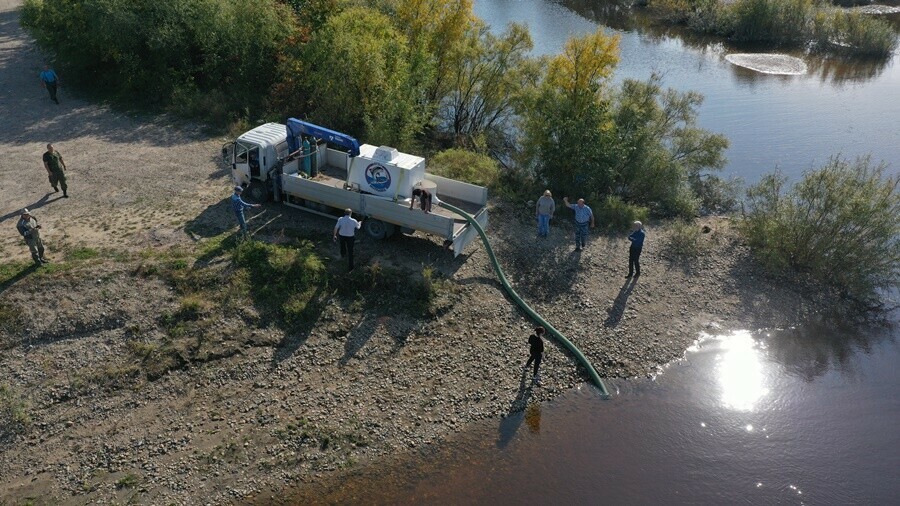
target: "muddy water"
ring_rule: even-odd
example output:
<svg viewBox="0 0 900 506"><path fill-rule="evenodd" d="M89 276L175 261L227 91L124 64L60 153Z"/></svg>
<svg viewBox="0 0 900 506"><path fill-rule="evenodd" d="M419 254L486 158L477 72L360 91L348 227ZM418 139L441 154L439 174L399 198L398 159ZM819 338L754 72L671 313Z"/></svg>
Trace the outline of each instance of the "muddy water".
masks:
<svg viewBox="0 0 900 506"><path fill-rule="evenodd" d="M805 169L822 164L830 155L840 153L851 156L871 154L874 159L891 163L893 172L900 172L900 65L898 55L886 61L855 63L835 58L825 59L801 55L808 65L808 73L797 76L766 75L733 65L724 59L728 53L771 52L771 48L728 48L718 42L652 27L615 9L614 3L600 0L565 0L559 3L542 0L475 0L475 13L498 31L511 22L525 23L530 27L537 54L555 54L561 51L568 37L594 32L599 24L621 37L621 59L614 79L634 78L645 79L655 72L664 76L664 84L680 90L695 90L707 97L698 117L701 126L726 135L731 140L726 173L743 177L750 184L777 166L790 177L798 177Z"/></svg>
<svg viewBox="0 0 900 506"><path fill-rule="evenodd" d="M706 337L681 360L666 367L656 379L613 382L617 394L610 401L600 401L589 387L582 387L549 404L531 404L524 413L513 414L501 421L483 424L438 449L391 465L367 469L289 495L296 504L314 502L405 504L685 504L895 504L900 494L900 377L896 364L900 363L900 333L887 327L839 329L833 322L794 330L738 332Z"/></svg>

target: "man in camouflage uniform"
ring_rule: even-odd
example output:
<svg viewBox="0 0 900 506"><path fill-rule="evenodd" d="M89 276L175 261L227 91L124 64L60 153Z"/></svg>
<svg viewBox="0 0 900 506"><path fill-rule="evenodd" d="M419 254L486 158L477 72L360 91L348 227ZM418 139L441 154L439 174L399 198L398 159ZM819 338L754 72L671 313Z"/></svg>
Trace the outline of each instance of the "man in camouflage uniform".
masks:
<svg viewBox="0 0 900 506"><path fill-rule="evenodd" d="M60 153L54 150L52 144L47 144L47 151L43 156L43 162L48 174L49 181L54 191L58 192L60 187L63 192L63 197L68 198L66 177L64 172L67 168L65 163Z"/></svg>
<svg viewBox="0 0 900 506"><path fill-rule="evenodd" d="M32 257L36 265L39 266L50 262L44 258L44 247L40 235L40 231L41 227L30 213L28 209L24 209L21 214L20 219L17 224L17 229L23 237L31 252Z"/></svg>

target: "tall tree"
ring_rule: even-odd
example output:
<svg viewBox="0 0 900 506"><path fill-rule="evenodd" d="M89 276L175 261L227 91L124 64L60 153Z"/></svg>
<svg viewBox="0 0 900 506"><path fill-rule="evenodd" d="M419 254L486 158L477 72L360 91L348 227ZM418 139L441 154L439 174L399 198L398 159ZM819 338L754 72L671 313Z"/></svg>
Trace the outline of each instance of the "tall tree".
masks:
<svg viewBox="0 0 900 506"><path fill-rule="evenodd" d="M417 91L408 60L409 48L406 36L397 29L386 15L366 7L353 7L331 17L313 36L304 53L314 119L333 128L349 132L362 137L366 142L387 144L406 149L429 119L417 105Z"/></svg>
<svg viewBox="0 0 900 506"><path fill-rule="evenodd" d="M540 180L550 183L567 195L583 194L609 185L609 166L603 148L603 130L610 128L606 124L606 111L609 105L608 80L617 62L618 37L608 37L599 30L593 34L568 40L563 53L549 60L546 77L538 88L522 103L521 114L525 158Z"/></svg>
<svg viewBox="0 0 900 506"><path fill-rule="evenodd" d="M480 143L479 137L483 134L500 134L510 129L508 123L516 104L526 87L536 82L540 73L540 66L526 54L533 48L528 29L524 25L511 24L505 32L498 36L491 33L487 26L481 23L475 23L467 35L460 63L452 72L451 89L442 103L440 114L442 123L454 136L457 143L470 146Z"/></svg>

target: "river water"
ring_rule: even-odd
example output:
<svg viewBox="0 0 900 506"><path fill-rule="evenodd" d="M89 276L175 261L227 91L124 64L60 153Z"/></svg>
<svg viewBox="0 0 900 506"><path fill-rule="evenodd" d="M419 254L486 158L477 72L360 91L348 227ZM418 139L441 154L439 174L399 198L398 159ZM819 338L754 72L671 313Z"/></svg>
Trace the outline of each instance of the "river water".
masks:
<svg viewBox="0 0 900 506"><path fill-rule="evenodd" d="M704 337L681 360L668 365L656 379L611 381L612 399L601 401L592 387L584 386L549 404L530 404L525 412L513 414L500 421L480 424L429 454L416 455L389 465L377 465L301 491L295 503L466 504L789 504L894 505L900 496L900 377L895 366L900 362L900 346L890 327L844 328L832 321L799 329L742 331Z"/></svg>
<svg viewBox="0 0 900 506"><path fill-rule="evenodd" d="M850 63L837 58L828 59L804 56L810 71L803 76L783 76L762 74L730 64L724 58L730 52L756 52L745 48L728 48L717 42L641 25L632 17L602 9L600 0L569 0L559 3L542 0L475 0L474 12L495 30L501 30L510 22L528 24L535 45L534 53L540 55L559 54L570 36L593 33L601 21L621 28L605 30L620 35L620 60L613 79L619 81L626 78L645 79L655 72L663 76L665 85L683 91L698 91L706 97L698 115L701 127L726 135L731 141L725 173L742 177L750 185L777 166L790 177L797 177L805 170L820 165L832 155L840 153L849 157L871 154L874 160L889 162L893 172L900 172L900 67L898 55L887 61Z"/></svg>
<svg viewBox="0 0 900 506"><path fill-rule="evenodd" d="M612 398L603 402L587 384L548 404L531 403L524 412L476 425L439 447L389 463L366 467L288 495L294 503L316 502L406 504L897 504L900 500L900 315L894 313L888 325L862 326L827 320L791 329L743 330L702 336L684 358L663 368L655 379L611 380ZM723 57L731 50L718 43L686 39L635 26L631 18L599 13L587 0L563 2L585 16L548 1L514 0L475 0L475 13L497 29L512 21L529 24L538 54L557 54L569 36L592 32L600 19L620 28L621 58L615 79L648 77L654 72L663 74L668 87L702 92L707 98L700 112L701 125L731 138L726 174L741 176L750 184L778 165L790 178L838 153L850 156L869 154L892 164L891 172L900 170L900 73L896 56L888 62L859 64L805 57L810 73L800 76L763 75L731 65Z"/></svg>

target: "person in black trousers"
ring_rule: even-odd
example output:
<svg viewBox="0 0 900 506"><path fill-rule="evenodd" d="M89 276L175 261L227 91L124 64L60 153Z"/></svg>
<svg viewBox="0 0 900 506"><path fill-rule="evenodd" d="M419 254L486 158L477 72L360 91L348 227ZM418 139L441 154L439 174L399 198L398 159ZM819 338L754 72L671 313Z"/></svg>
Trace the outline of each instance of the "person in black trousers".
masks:
<svg viewBox="0 0 900 506"><path fill-rule="evenodd" d="M415 202L416 198L418 198L420 202L420 207L426 214L431 212L433 196L429 191L419 188L417 188L412 191L412 195L410 199L410 210L412 210Z"/></svg>
<svg viewBox="0 0 900 506"><path fill-rule="evenodd" d="M544 350L544 343L542 337L545 332L545 328L539 326L534 329L534 333L529 336L530 356L524 366L526 369L533 361L534 365L533 374L533 383L539 386L541 385L539 369L541 363Z"/></svg>
<svg viewBox="0 0 900 506"><path fill-rule="evenodd" d="M341 258L348 256L348 272L353 271L354 267L354 257L353 253L354 249L355 233L361 227L361 223L352 217L352 210L348 207L345 211L345 215L338 219L333 232L333 238L336 242L340 237L340 250Z"/></svg>
<svg viewBox="0 0 900 506"><path fill-rule="evenodd" d="M637 277L640 276L640 264L639 260L646 234L645 234L641 221L635 221L633 224L633 228L631 234L627 237L631 243L629 251L629 272L626 278L629 278L633 276Z"/></svg>

